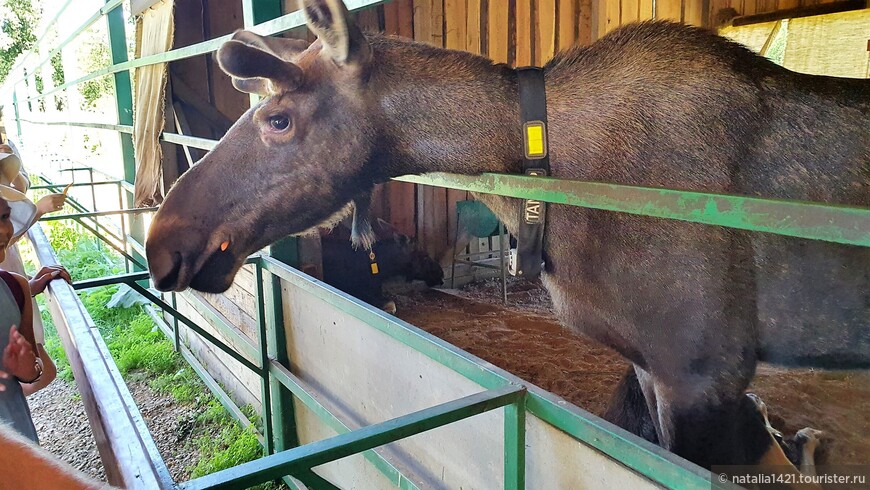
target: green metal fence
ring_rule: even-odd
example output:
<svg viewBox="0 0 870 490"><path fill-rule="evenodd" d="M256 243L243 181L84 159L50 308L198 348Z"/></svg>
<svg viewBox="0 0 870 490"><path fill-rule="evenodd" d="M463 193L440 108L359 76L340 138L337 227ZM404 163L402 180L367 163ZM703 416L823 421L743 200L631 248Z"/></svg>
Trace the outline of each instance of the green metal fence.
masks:
<svg viewBox="0 0 870 490"><path fill-rule="evenodd" d="M530 413L625 465L629 469L670 488L709 488L720 484L711 481L709 473L583 411L560 403L551 395L497 369L404 322L383 313L293 269L277 258L292 262L293 248L279 247L249 259L256 271L258 342L253 343L196 293L184 293L186 301L229 341L222 341L176 310L176 295L157 296L141 284L148 276L140 271L76 284L77 289L125 282L174 318L172 327L158 314L153 315L221 402L243 423L251 425L236 405L179 341L178 323L185 325L260 377L264 424L262 436L266 456L260 460L182 484L183 488L240 488L292 474L310 488L336 488L311 470L316 466L359 452L400 489L418 486L372 448L490 410L505 409L505 487L525 488L525 416ZM485 387L486 391L354 431L324 406L289 369L282 324L280 284L290 285L295 294L312 294ZM83 185L117 185L120 198L130 207L135 163L132 150L132 100L129 71L138 67L209 54L217 49L229 35L156 55L127 60L121 0L109 0L44 57L31 65L29 55L13 71L4 91L13 104L19 134L23 125L62 125L118 132L122 142L124 181L112 179ZM870 247L870 209L705 193L509 175L488 174L478 177L439 174L398 178L402 181L594 208ZM112 65L35 95L19 75L26 66L39 68L103 16L107 19ZM19 117L21 102L30 103L110 73L115 78L118 124L68 121L44 121ZM132 222L118 230L98 222L99 217L119 213L130 214L146 212L153 209L104 211L90 210L76 200L70 202L79 213L50 219L75 219L120 253L139 270L145 269L142 230ZM298 448L293 430L292 395L340 435ZM305 25L301 13L293 13L253 24L272 15L252 0L242 0L246 28L267 36ZM217 141L164 132L161 140L209 151ZM383 0L345 0L350 10L379 5ZM67 1L48 25L57 23L73 1ZM45 188L58 189L58 184L46 182Z"/></svg>

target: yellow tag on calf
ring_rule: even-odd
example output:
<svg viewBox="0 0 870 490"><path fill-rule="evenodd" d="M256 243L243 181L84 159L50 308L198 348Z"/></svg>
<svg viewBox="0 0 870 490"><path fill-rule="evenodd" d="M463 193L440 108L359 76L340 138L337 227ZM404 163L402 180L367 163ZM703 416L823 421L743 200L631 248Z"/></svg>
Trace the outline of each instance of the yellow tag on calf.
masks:
<svg viewBox="0 0 870 490"><path fill-rule="evenodd" d="M378 264L376 263L371 263L371 271L373 275L375 275L379 273Z"/></svg>

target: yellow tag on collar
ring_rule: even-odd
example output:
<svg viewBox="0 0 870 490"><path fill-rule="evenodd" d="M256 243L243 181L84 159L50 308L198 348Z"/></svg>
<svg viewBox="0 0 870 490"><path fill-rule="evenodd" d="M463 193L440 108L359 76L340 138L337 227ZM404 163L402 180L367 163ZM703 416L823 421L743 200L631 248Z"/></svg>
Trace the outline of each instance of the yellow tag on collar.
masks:
<svg viewBox="0 0 870 490"><path fill-rule="evenodd" d="M377 275L379 272L378 264L376 263L371 263L371 271L373 275Z"/></svg>
<svg viewBox="0 0 870 490"><path fill-rule="evenodd" d="M547 148L546 139L544 131L544 124L540 121L533 121L525 124L525 143L526 157L530 159L539 159L545 157L547 153Z"/></svg>

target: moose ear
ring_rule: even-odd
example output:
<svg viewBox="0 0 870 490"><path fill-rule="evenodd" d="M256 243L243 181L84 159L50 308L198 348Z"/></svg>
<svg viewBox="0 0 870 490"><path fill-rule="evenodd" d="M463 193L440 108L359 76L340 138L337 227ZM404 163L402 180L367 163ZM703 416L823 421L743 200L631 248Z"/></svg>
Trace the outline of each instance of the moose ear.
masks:
<svg viewBox="0 0 870 490"><path fill-rule="evenodd" d="M251 94L256 94L262 96L267 96L270 92L270 88L267 81L261 78L251 78L245 79L232 77L232 84L238 91Z"/></svg>
<svg viewBox="0 0 870 490"><path fill-rule="evenodd" d="M308 48L310 44L306 41L297 39L267 36L261 36L252 32L243 30L239 30L234 33L232 39L250 45L257 47L265 51L270 52L285 60L291 60L296 56Z"/></svg>
<svg viewBox="0 0 870 490"><path fill-rule="evenodd" d="M364 66L371 60L371 47L359 28L351 20L348 11L342 0L303 0L303 10L309 29L317 35L332 58L337 64L347 66Z"/></svg>
<svg viewBox="0 0 870 490"><path fill-rule="evenodd" d="M303 71L296 65L288 61L283 60L275 55L254 46L235 40L230 40L223 44L217 54L219 64L224 72L236 79L266 79L268 83L269 92L293 91L301 85L303 78ZM248 86L244 82L242 86Z"/></svg>

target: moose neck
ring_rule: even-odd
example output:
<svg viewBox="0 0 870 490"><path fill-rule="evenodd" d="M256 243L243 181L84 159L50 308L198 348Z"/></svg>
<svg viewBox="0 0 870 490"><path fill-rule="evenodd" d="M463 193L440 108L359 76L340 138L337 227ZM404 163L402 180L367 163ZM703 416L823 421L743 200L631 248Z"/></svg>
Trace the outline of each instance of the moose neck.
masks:
<svg viewBox="0 0 870 490"><path fill-rule="evenodd" d="M516 76L514 71L506 65L495 65L489 60L468 53L438 49L427 45L378 36L371 39L375 55L375 62L369 86L373 87L385 117L380 159L385 165L386 177L431 172L447 172L473 175L488 172L520 172L522 148Z"/></svg>

